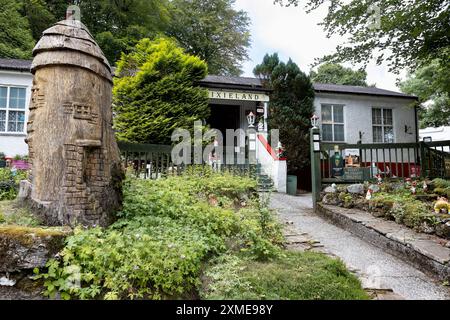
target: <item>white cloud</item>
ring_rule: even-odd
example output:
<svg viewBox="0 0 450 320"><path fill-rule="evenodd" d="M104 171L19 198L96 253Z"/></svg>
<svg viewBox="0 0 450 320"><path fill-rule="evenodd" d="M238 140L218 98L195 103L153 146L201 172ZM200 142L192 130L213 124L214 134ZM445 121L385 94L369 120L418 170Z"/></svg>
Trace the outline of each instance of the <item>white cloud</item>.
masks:
<svg viewBox="0 0 450 320"><path fill-rule="evenodd" d="M296 7L283 7L273 4L273 0L237 0L235 7L247 11L251 20L252 47L250 51L251 60L244 63L244 76L253 76L252 71L255 65L261 62L263 57L267 53L278 52L281 59L286 60L290 57L298 64L303 71L308 72L315 58L319 58L327 54L333 53L337 45L346 40L338 35L328 39L322 27L318 25L326 15L327 9L324 5L311 13L307 14L302 6ZM389 72L386 65L378 66L372 61L367 68L369 85L374 83L381 88L398 91L395 83L398 76Z"/></svg>

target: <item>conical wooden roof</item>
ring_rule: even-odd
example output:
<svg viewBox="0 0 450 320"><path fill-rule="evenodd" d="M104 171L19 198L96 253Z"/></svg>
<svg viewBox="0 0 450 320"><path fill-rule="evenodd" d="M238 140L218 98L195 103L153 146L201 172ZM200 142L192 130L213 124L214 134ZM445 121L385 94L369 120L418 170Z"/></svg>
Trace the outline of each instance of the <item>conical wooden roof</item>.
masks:
<svg viewBox="0 0 450 320"><path fill-rule="evenodd" d="M43 32L43 35L33 50L34 59L31 68L33 74L36 70L45 66L56 65L72 65L88 69L112 81L111 72L111 68L107 60L102 51L87 28L82 22L75 20L62 20Z"/></svg>

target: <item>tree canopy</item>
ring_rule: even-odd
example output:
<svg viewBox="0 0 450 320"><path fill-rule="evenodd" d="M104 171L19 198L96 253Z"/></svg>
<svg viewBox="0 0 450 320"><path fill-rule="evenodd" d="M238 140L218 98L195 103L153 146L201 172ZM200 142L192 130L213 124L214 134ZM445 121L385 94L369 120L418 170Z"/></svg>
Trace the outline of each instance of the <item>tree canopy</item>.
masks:
<svg viewBox="0 0 450 320"><path fill-rule="evenodd" d="M421 127L434 127L450 125L450 90L449 85L450 81L448 76L450 71L450 66L444 64L436 59L429 64L420 68L413 73L408 75L408 78L400 84L401 91L418 96L422 106L419 114Z"/></svg>
<svg viewBox="0 0 450 320"><path fill-rule="evenodd" d="M328 62L319 66L317 72L313 70L310 73L311 81L319 83L338 84L343 85L368 86L366 81L367 75L366 71L360 70L355 71L350 68L343 67L341 64Z"/></svg>
<svg viewBox="0 0 450 320"><path fill-rule="evenodd" d="M247 51L250 45L249 22L246 12L233 9L234 0L129 0L125 1L97 0L1 0L9 5L3 11L4 21L0 21L4 34L13 35L14 41L8 40L2 41L4 47L8 43L8 53L0 52L0 56L15 58L30 57L33 44L40 39L42 32L56 22L64 19L67 7L72 4L79 5L81 12L81 20L88 28L112 65L119 60L122 52L126 54L132 50L140 39L147 38L154 39L163 35L175 38L187 53L199 56L209 64L211 73L235 75L241 74L241 64L248 59ZM30 39L30 32L34 40Z"/></svg>
<svg viewBox="0 0 450 320"><path fill-rule="evenodd" d="M20 12L23 8L19 2L8 0L0 0L0 57L11 58L17 58L26 59L31 57L31 51L34 45L32 34L28 22L27 18L22 16Z"/></svg>
<svg viewBox="0 0 450 320"><path fill-rule="evenodd" d="M255 75L263 80L264 84L272 89L269 119L269 124L272 129L277 129L280 131L279 136L285 150L287 158L288 172L296 174L301 170L308 167L310 163L309 146L309 137L310 119L314 111L313 101L315 93L309 77L303 72L299 68L291 59L286 63L280 61L277 54L267 55L264 58L261 64L256 66L254 70Z"/></svg>
<svg viewBox="0 0 450 320"><path fill-rule="evenodd" d="M238 11L233 8L234 0L172 0L171 20L167 30L167 34L175 38L188 53L198 56L208 63L209 72L212 74L229 75L240 75L242 72L241 68L242 62L248 59L248 55L247 50L250 45L250 37L249 28L250 20L245 11Z"/></svg>
<svg viewBox="0 0 450 320"><path fill-rule="evenodd" d="M354 0L347 1L335 0L309 0L304 2L308 11L314 10L322 6L328 6L328 12L322 24L329 37L333 34L350 35L349 40L344 44L338 46L335 54L326 57L322 60L338 62L351 61L365 65L374 57L379 64L385 60L389 64L391 71L397 72L405 67L410 67L414 68L435 58L447 59L447 64L450 56L450 2L439 0L419 0L403 1L381 0L366 1ZM277 3L288 5L300 5L302 0L273 0Z"/></svg>
<svg viewBox="0 0 450 320"><path fill-rule="evenodd" d="M153 41L146 39L139 41L134 50L127 55L123 54L118 64L117 75L113 91L113 107L116 114L114 125L117 132L117 137L121 140L140 143L171 144L171 135L176 128L192 129L195 121L209 118L208 95L206 90L198 87L195 83L205 77L207 73L206 63L197 57L187 54L172 40L164 38L160 38Z"/></svg>

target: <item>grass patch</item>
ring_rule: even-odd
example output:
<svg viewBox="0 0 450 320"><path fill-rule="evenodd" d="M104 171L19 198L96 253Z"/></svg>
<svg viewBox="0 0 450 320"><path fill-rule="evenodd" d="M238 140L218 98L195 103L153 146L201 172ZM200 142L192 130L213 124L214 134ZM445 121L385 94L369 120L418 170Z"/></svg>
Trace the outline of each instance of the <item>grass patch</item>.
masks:
<svg viewBox="0 0 450 320"><path fill-rule="evenodd" d="M329 258L323 254L310 252L300 252L286 251L283 256L269 262L260 262L234 255L226 255L218 258L205 270L204 279L205 285L201 291L201 298L206 299L255 300L342 300L347 299L356 300L369 298L356 277L348 271L341 261Z"/></svg>
<svg viewBox="0 0 450 320"><path fill-rule="evenodd" d="M31 212L27 207L23 207L19 205L14 201L0 201L0 224L16 225L28 227L36 227L42 225L41 220L31 213Z"/></svg>

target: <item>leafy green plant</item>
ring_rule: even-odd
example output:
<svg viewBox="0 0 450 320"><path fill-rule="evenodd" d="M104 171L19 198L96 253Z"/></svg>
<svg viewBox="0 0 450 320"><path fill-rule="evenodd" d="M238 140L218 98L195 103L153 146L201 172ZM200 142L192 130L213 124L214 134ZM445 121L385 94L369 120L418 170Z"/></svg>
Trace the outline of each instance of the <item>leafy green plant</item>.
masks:
<svg viewBox="0 0 450 320"><path fill-rule="evenodd" d="M13 171L8 168L0 168L0 201L7 200L12 200L16 198L18 192L19 186L19 182L27 178L27 172L19 170Z"/></svg>
<svg viewBox="0 0 450 320"><path fill-rule="evenodd" d="M279 228L270 212L260 206L254 190L256 183L253 179L209 172L208 177L191 174L154 181L129 178L125 183L123 211L119 213L120 219L107 229L97 228L86 230L77 227L74 235L67 239L67 245L60 254L61 259L48 261L47 271L36 270L36 278L45 279L46 295L53 297L87 299L99 298L110 299L139 299L143 298L160 299L191 296L200 285L200 276L203 264L213 256L222 254L231 248L244 253L251 259L266 260L279 255L282 235ZM222 206L212 206L207 200L210 194L234 201L224 201ZM234 197L240 197L244 194L249 198L245 207L235 207ZM73 277L73 270L77 270L80 285L74 286L70 284Z"/></svg>

